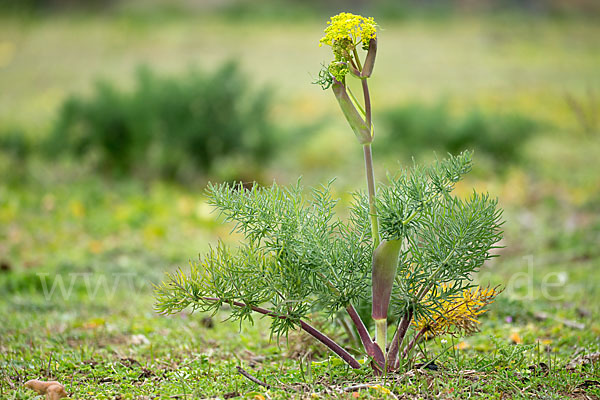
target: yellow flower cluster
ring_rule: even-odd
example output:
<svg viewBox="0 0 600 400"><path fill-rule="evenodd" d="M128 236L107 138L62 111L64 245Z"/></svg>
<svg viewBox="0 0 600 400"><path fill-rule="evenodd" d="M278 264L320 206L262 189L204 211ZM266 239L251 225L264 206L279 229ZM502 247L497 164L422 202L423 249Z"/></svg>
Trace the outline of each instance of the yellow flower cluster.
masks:
<svg viewBox="0 0 600 400"><path fill-rule="evenodd" d="M344 44L344 47L349 47L354 48L362 42L363 48L368 49L369 40L376 37L376 23L372 17L367 18L349 13L343 12L330 18L327 28L325 30L325 35L320 41L320 47L324 44L334 47L335 45Z"/></svg>
<svg viewBox="0 0 600 400"><path fill-rule="evenodd" d="M339 14L331 17L325 30L325 35L320 41L320 47L324 44L332 47L335 58L327 68L329 73L337 80L341 82L349 72L348 64L353 64L356 69L354 62L360 64L358 60L353 60L356 48L361 43L364 50L369 50L370 39L376 39L376 25L373 18L367 18L349 13L343 12Z"/></svg>
<svg viewBox="0 0 600 400"><path fill-rule="evenodd" d="M476 317L486 312L485 306L492 303L499 292L494 288L485 288L478 287L470 289L465 289L460 296L438 301L436 305L432 300L426 301L425 306L431 306L433 309L433 316L429 318L424 317L414 321L413 323L418 331L424 330L424 338L432 337L448 333L461 332L465 334L469 334L477 331L479 322ZM444 286L441 291L446 291L450 287Z"/></svg>

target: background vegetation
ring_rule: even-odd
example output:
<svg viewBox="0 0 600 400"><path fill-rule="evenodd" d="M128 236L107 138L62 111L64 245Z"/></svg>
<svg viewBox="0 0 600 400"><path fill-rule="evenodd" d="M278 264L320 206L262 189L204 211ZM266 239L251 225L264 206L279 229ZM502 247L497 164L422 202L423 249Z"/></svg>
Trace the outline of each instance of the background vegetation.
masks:
<svg viewBox="0 0 600 400"><path fill-rule="evenodd" d="M277 398L306 396L379 398L383 397L596 398L600 395L598 364L584 358L600 351L599 301L600 171L600 75L600 30L596 2L485 2L473 10L468 2L432 2L425 8L409 2L332 3L322 9L321 2L219 2L115 2L73 7L73 2L16 2L2 1L0 27L0 398L34 398L21 384L32 378L58 379L75 398L209 397L258 396ZM482 320L480 335L427 343L426 351L438 356L436 370L412 371L377 382L382 387L347 388L372 379L347 369L299 333L278 344L262 333L269 322L256 317L255 328L220 322L226 314L161 317L152 312L152 285L168 270L183 267L218 238L228 239L231 227L220 224L202 195L207 180L239 179L289 184L302 174L304 186L318 185L338 176L332 188L343 203L363 179L361 156L330 92L311 84L328 52L317 45L327 16L342 9L374 15L381 25L380 50L372 84L376 131L375 152L379 180L399 166L468 148L475 149L475 170L457 190L467 196L473 187L498 197L506 215L504 250L476 277L481 284L504 285L506 289ZM238 364L273 387L269 390L250 382L237 372ZM322 330L337 331L344 327L322 321Z"/></svg>
<svg viewBox="0 0 600 400"><path fill-rule="evenodd" d="M248 174L260 164L267 165L274 148L273 127L266 114L270 99L267 92L251 93L247 80L233 63L227 63L214 72L191 70L180 78L158 78L149 68L140 69L137 73L135 86L131 93L126 93L106 82L98 83L91 98L85 99L74 95L64 101L46 147L51 157L65 153L79 161L94 158L93 167L97 170L123 175L145 176L149 178L182 179L203 173L225 177L228 171L238 176L228 177L244 180L239 174ZM233 171L224 164L238 162L237 171ZM219 170L213 167L219 160Z"/></svg>

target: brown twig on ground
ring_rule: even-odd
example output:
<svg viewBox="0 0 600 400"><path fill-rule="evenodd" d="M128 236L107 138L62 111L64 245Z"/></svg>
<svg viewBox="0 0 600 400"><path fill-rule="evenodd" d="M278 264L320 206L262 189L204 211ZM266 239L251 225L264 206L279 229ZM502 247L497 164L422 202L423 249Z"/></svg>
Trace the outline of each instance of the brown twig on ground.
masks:
<svg viewBox="0 0 600 400"><path fill-rule="evenodd" d="M236 367L239 373L251 381L255 383L268 389L270 389L271 387L272 386L260 380L253 376L242 368L243 367L238 366Z"/></svg>

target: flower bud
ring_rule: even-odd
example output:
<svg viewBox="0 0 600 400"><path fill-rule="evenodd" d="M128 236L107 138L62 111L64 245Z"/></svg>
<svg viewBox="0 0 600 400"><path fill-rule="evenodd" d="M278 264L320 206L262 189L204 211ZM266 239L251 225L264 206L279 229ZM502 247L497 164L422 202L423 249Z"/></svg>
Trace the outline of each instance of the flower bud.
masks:
<svg viewBox="0 0 600 400"><path fill-rule="evenodd" d="M374 38L369 40L368 45L368 50L361 75L361 77L366 78L370 77L372 73L375 61L377 49L377 40L378 39Z"/></svg>

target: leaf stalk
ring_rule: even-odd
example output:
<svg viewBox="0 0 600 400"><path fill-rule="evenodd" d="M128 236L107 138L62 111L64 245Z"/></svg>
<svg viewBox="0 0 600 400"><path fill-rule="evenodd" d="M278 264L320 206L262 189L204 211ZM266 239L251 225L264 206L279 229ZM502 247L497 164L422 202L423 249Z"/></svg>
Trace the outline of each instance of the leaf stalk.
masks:
<svg viewBox="0 0 600 400"><path fill-rule="evenodd" d="M326 335L303 320L299 320L299 324L301 328L323 344L336 354L351 367L355 369L360 369L361 365L350 353ZM206 297L201 298L206 301L224 302L234 306L244 308L248 307L258 313L275 318L284 319L290 319L289 315L279 315L270 310L265 309L257 306L247 305L246 303L235 301L226 301L220 298Z"/></svg>

